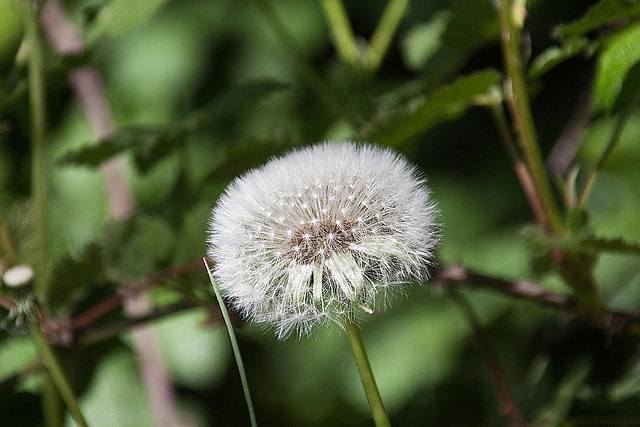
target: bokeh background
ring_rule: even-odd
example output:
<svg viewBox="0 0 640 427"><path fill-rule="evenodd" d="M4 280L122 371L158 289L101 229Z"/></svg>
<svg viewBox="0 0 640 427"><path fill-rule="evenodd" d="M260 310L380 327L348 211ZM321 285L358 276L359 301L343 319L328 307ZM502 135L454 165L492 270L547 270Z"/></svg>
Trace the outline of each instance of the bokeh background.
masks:
<svg viewBox="0 0 640 427"><path fill-rule="evenodd" d="M54 283L44 298L55 316L71 318L136 279L204 256L208 216L220 193L235 175L291 148L329 139L360 139L369 136L363 129L381 124L392 105L415 101L464 75L488 69L502 70L497 15L490 0L412 0L379 71L370 75L338 59L320 3L313 0L275 0L268 3L299 50L347 114L337 115L322 103L258 4L249 1L73 0L63 4L86 41L87 51L81 58L61 59L47 47L46 66L50 260ZM423 171L440 205L443 237L437 260L443 266L458 262L479 273L509 279L536 279L554 291L569 292L554 273L535 276L522 228L534 221L487 107L470 105L436 114L433 123L406 137L370 141L396 147ZM489 334L525 418L531 421L545 413L583 425L640 425L640 359L634 342L615 340L606 345L587 326L559 312L488 291L463 289ZM503 425L487 366L468 321L447 293L434 292L428 284L415 284L384 313L376 313L363 323L363 337L393 425ZM237 332L260 425L371 425L369 411L345 334L338 329L320 329L312 337L278 342L272 332L239 321ZM225 329L219 322L204 322L211 316L201 301L212 300L205 272L198 272L153 288L152 301L159 306L185 300L190 307L152 322L184 416L195 425L249 425L245 402ZM24 31L19 0L0 0L0 205L23 260L30 261L31 242L29 125L24 62L16 59ZM58 349L78 394L87 420L93 426L146 426L154 423L129 330L94 343ZM97 143L82 109L68 86L67 75L74 62L94 64L101 74L119 132L109 146L121 161L135 196L135 217L124 226L111 223L103 174L86 160L61 162L70 153ZM639 241L640 183L640 114L634 113L613 156L599 176L586 207L597 235ZM530 81L534 115L544 154L548 153L591 90L596 58L582 53ZM640 301L640 259L635 255L602 255L594 272L610 308L635 311ZM533 59L554 43L553 28L582 16L593 1L562 2L540 0L527 2L526 54ZM0 389L0 425L41 425L43 372L38 371ZM28 335L0 333L0 382L36 359L36 351ZM615 125L615 115L595 114L584 129L577 160L588 169L596 162ZM344 2L355 33L365 42L371 35L387 2L380 0L350 0ZM124 316L116 311L100 321L105 325Z"/></svg>

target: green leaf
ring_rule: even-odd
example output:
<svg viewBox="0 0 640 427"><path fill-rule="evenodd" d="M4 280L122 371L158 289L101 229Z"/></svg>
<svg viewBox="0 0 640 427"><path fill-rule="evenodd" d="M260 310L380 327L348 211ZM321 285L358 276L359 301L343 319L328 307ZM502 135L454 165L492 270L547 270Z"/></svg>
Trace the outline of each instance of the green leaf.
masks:
<svg viewBox="0 0 640 427"><path fill-rule="evenodd" d="M167 262L173 250L175 239L175 233L166 220L160 217L142 216L138 216L133 220L132 227L125 238L118 253L119 259L118 265L121 273L126 277L139 277L149 273L159 266Z"/></svg>
<svg viewBox="0 0 640 427"><path fill-rule="evenodd" d="M413 70L418 70L422 68L428 60L442 45L442 37L451 18L451 13L444 11L437 14L428 22L415 26L409 30L402 41L401 47L404 60L408 67Z"/></svg>
<svg viewBox="0 0 640 427"><path fill-rule="evenodd" d="M552 402L540 412L537 418L533 423L534 426L561 426L566 425L564 422L572 406L578 392L587 379L593 363L587 358L582 358L574 363L568 370L562 381L557 388Z"/></svg>
<svg viewBox="0 0 640 427"><path fill-rule="evenodd" d="M146 173L159 161L163 159L187 139L187 131L177 124L164 127L132 127L120 129L112 139L104 140L97 144L85 146L66 154L58 160L58 164L66 164L82 166L96 167L111 157L128 149L132 149L136 165L141 173Z"/></svg>
<svg viewBox="0 0 640 427"><path fill-rule="evenodd" d="M56 162L61 165L70 165L96 167L112 156L117 154L126 149L127 148L116 136L116 138L103 141L97 144L84 146L80 148L67 153Z"/></svg>
<svg viewBox="0 0 640 427"><path fill-rule="evenodd" d="M262 139L253 138L246 140L241 140L229 145L226 151L226 159L203 180L204 183L216 180L228 181L251 168L260 165L273 156L300 145L300 142L296 136L286 135L274 135L268 138Z"/></svg>
<svg viewBox="0 0 640 427"><path fill-rule="evenodd" d="M640 255L640 244L627 241L622 238L613 239L593 238L583 240L583 245L590 247L599 251L615 252L618 253L636 255Z"/></svg>
<svg viewBox="0 0 640 427"><path fill-rule="evenodd" d="M67 257L57 264L52 275L52 282L47 300L51 305L56 306L67 302L74 292L80 291L84 288L86 291L90 287L100 285L104 278L104 271L102 261L102 248L97 244L93 243L86 247L80 254Z"/></svg>
<svg viewBox="0 0 640 427"><path fill-rule="evenodd" d="M631 68L627 73L623 83L619 94L613 107L612 113L615 114L620 113L625 114L628 110L633 109L637 106L637 98L640 91L640 61L633 66Z"/></svg>
<svg viewBox="0 0 640 427"><path fill-rule="evenodd" d="M440 87L426 97L420 95L399 106L393 107L383 112L363 129L361 135L364 139L386 145L397 146L411 138L443 122L456 119L468 108L476 104L480 96L487 95L500 84L500 74L494 70L487 70L464 76L458 79L451 84Z"/></svg>
<svg viewBox="0 0 640 427"><path fill-rule="evenodd" d="M583 52L593 49L589 42L586 38L581 37L577 38L571 39L562 46L551 46L537 56L530 66L528 72L529 77L537 79L561 63Z"/></svg>
<svg viewBox="0 0 640 427"><path fill-rule="evenodd" d="M596 71L596 75L594 80L595 108L598 111L610 111L614 104L620 92L624 78L632 67L640 60L640 23L635 23L625 28L610 39L599 56Z"/></svg>
<svg viewBox="0 0 640 427"><path fill-rule="evenodd" d="M96 426L119 426L154 425L154 419L144 385L142 381L137 363L134 355L124 350L119 350L110 354L101 361L95 374L92 383L89 388L81 403L81 408L89 424Z"/></svg>
<svg viewBox="0 0 640 427"><path fill-rule="evenodd" d="M0 384L16 373L22 368L28 364L36 361L37 357L37 351L33 342L28 336L16 336L9 337L2 341L0 347Z"/></svg>
<svg viewBox="0 0 640 427"><path fill-rule="evenodd" d="M200 110L194 113L187 121L192 128L203 128L213 123L227 121L230 116L236 116L249 113L254 107L267 98L277 92L281 91L290 87L289 84L278 80L267 78L251 81L241 85L231 87L228 91L213 99L214 100Z"/></svg>
<svg viewBox="0 0 640 427"><path fill-rule="evenodd" d="M185 143L191 132L215 124L223 124L229 121L233 116L240 119L250 112L251 108L276 92L287 88L288 84L272 79L261 79L233 87L221 95L204 108L193 113L186 119L181 121L176 121L165 126L150 127L146 126L132 126L119 129L114 137L94 145L85 146L66 154L58 160L59 164L96 167L109 158L128 149L132 150L135 163L139 171L144 174L148 172L161 160L168 156L178 147Z"/></svg>
<svg viewBox="0 0 640 427"><path fill-rule="evenodd" d="M99 39L105 36L118 37L143 24L151 18L167 0L112 0L100 9L92 25L87 32L86 40L88 44L92 44Z"/></svg>
<svg viewBox="0 0 640 427"><path fill-rule="evenodd" d="M556 28L554 33L565 38L578 37L605 25L612 21L632 17L636 17L640 16L640 2L632 0L604 0L590 8L582 17L568 24L562 25Z"/></svg>

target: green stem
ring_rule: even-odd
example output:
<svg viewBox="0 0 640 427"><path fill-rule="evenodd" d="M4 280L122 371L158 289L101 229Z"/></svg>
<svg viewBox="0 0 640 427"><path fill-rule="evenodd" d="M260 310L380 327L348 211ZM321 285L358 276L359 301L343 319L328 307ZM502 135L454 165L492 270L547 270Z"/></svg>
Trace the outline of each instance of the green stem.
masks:
<svg viewBox="0 0 640 427"><path fill-rule="evenodd" d="M374 31L371 39L367 57L366 68L372 72L377 70L380 66L384 57L386 54L396 32L399 24L409 3L409 0L389 0L384 10L379 22Z"/></svg>
<svg viewBox="0 0 640 427"><path fill-rule="evenodd" d="M77 400L68 380L64 373L60 364L44 334L41 329L40 325L36 322L30 321L29 324L31 334L39 354L49 373L50 377L68 408L71 416L78 426L84 427L88 426L80 410Z"/></svg>
<svg viewBox="0 0 640 427"><path fill-rule="evenodd" d="M2 210L0 208L0 246L4 248L4 268L12 267L17 261L17 252L12 242L11 237L4 218Z"/></svg>
<svg viewBox="0 0 640 427"><path fill-rule="evenodd" d="M28 64L28 86L31 122L31 157L33 202L35 218L35 228L36 254L35 258L36 290L41 294L46 295L48 280L48 244L47 207L47 185L45 151L46 109L45 100L43 59L39 26L39 14L33 1L27 0L22 0L25 31L29 49Z"/></svg>
<svg viewBox="0 0 640 427"><path fill-rule="evenodd" d="M381 427L390 426L390 422L382 401L369 361L358 326L350 320L345 320L345 327L363 385L373 417L376 427Z"/></svg>
<svg viewBox="0 0 640 427"><path fill-rule="evenodd" d="M64 407L57 387L51 375L47 373L44 380L44 385L42 395L43 419L45 427L63 427L65 419Z"/></svg>
<svg viewBox="0 0 640 427"><path fill-rule="evenodd" d="M338 55L346 62L350 64L357 64L360 59L359 51L355 36L350 23L344 6L341 0L322 0L321 3L327 21L331 30L334 42Z"/></svg>
<svg viewBox="0 0 640 427"><path fill-rule="evenodd" d="M239 373L245 398L247 404L250 417L251 426L256 427L257 423L245 371L239 348L231 320L220 292L216 284L210 269L205 259L203 258L204 263L207 270L210 281L215 294L226 325Z"/></svg>
<svg viewBox="0 0 640 427"><path fill-rule="evenodd" d="M262 11L264 15L280 39L290 57L292 58L295 65L301 75L328 111L338 118L343 118L351 122L353 121L350 116L339 101L334 96L322 79L318 76L304 56L300 52L295 42L287 30L273 11L264 0L253 0Z"/></svg>
<svg viewBox="0 0 640 427"><path fill-rule="evenodd" d="M537 192L544 215L545 223L541 225L552 234L561 235L566 233L566 227L561 217L550 186L539 145L527 92L521 52L521 40L519 32L514 25L511 4L510 0L497 0L499 17L501 26L503 59L508 77L505 92L514 122L515 128L525 161L530 173Z"/></svg>
<svg viewBox="0 0 640 427"><path fill-rule="evenodd" d="M606 148L596 165L586 179L579 196L578 201L578 206L584 206L589 195L596 178L597 174L602 168L619 142L624 129L631 117L634 110L640 102L640 89L634 95L631 101L623 113L618 118L616 125Z"/></svg>

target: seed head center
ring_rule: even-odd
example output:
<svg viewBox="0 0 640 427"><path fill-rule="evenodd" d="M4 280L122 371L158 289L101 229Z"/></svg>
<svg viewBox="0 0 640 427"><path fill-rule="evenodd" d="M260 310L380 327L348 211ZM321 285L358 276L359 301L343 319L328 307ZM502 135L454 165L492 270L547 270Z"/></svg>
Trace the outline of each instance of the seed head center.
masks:
<svg viewBox="0 0 640 427"><path fill-rule="evenodd" d="M316 262L322 262L328 259L335 252L345 252L350 244L357 242L357 237L354 233L351 226L344 221L328 220L314 220L302 226L295 231L290 238L289 243L289 255L296 261L302 264L310 264Z"/></svg>

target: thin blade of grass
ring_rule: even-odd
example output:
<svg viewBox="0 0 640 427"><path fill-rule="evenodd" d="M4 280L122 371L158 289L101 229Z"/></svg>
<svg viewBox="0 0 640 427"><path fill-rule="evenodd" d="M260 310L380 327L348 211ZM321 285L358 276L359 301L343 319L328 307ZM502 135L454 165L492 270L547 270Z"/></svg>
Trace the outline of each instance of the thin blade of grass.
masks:
<svg viewBox="0 0 640 427"><path fill-rule="evenodd" d="M202 259L204 263L213 289L226 325L239 373L249 413L251 425L253 427L257 427L257 423L251 397L250 394L245 371L239 348L229 315L223 300L219 289L214 280L210 269L205 258Z"/></svg>

